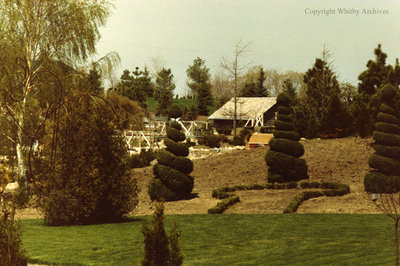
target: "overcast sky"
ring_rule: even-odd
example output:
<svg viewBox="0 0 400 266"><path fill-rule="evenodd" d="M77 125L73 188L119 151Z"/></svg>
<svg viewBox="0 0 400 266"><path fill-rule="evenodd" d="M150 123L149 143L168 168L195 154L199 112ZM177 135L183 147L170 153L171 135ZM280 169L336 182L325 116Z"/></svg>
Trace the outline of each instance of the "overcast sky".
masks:
<svg viewBox="0 0 400 266"><path fill-rule="evenodd" d="M356 84L359 73L363 71L368 60L374 58L373 51L381 42L383 51L388 54L388 64L395 64L395 58L400 57L400 2L396 0L329 1L311 0L304 1L282 0L131 0L116 0L115 8L105 27L101 29L102 37L97 47L99 57L111 51L118 52L122 60L122 65L118 72L119 77L124 69L134 70L135 67L151 66L151 58L158 57L165 59L167 68L171 68L177 87L174 92L184 96L186 88L186 70L196 57L204 59L212 74L219 72L221 57L232 58L235 45L239 40L251 43L249 52L242 60L243 64L261 65L266 69L276 69L282 72L291 71L304 72L311 67L325 45L332 53L331 61L340 81ZM340 8L346 8L348 14L340 14Z"/></svg>

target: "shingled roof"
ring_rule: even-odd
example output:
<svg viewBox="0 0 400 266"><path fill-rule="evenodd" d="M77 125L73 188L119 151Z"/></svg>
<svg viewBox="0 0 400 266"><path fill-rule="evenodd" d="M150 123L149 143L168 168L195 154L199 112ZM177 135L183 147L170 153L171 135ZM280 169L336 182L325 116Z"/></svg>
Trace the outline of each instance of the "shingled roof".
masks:
<svg viewBox="0 0 400 266"><path fill-rule="evenodd" d="M254 118L259 116L263 114L276 104L276 97L237 97L237 120L246 120ZM234 114L234 99L233 97L220 108L213 113L209 118L211 120L233 120Z"/></svg>

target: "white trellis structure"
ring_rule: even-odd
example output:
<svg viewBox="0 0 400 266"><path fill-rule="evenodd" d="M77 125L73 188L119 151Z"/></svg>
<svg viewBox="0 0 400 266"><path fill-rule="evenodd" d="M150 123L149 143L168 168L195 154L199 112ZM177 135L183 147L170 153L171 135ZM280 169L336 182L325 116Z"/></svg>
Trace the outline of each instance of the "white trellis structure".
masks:
<svg viewBox="0 0 400 266"><path fill-rule="evenodd" d="M139 152L144 149L146 150L151 149L156 149L161 147L159 140L163 139L166 134L166 130L167 122L154 122L148 124L143 131L124 131L124 136L129 150L135 152ZM199 136L199 132L203 126L208 131L210 127L209 122L203 121L175 121L180 124L184 133L187 138L194 138Z"/></svg>

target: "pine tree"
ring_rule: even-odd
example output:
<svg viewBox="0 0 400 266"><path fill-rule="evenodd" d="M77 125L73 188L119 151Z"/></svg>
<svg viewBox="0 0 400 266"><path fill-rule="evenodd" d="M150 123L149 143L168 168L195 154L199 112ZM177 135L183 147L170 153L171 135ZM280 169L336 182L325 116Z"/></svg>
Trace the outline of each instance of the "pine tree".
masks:
<svg viewBox="0 0 400 266"><path fill-rule="evenodd" d="M158 100L157 110L157 114L160 114L165 115L168 113L168 109L169 109L173 102L173 92L175 88L175 84L173 80L173 75L171 69L167 69L169 70L163 68L162 70L157 73L155 89L154 94L155 99Z"/></svg>
<svg viewBox="0 0 400 266"><path fill-rule="evenodd" d="M396 114L394 107L395 97L398 97L397 92L392 85L385 85L382 91L382 103L380 106L375 125L375 130L373 133L373 137L375 142L373 146L375 153L370 157L369 162L370 167L374 169L366 174L364 179L365 191L373 193L392 193L400 191L400 121Z"/></svg>
<svg viewBox="0 0 400 266"><path fill-rule="evenodd" d="M158 163L153 168L153 172L155 177L149 184L148 192L152 200L163 201L161 200L170 201L184 199L189 197L194 185L193 177L188 175L193 171L193 162L189 159L184 157L189 155L189 150L186 144L180 142L186 139L185 133L181 132L181 126L177 123L172 123L171 127L167 127L167 135L164 141L166 148L157 152L156 157Z"/></svg>
<svg viewBox="0 0 400 266"><path fill-rule="evenodd" d="M305 160L299 159L304 153L304 149L302 144L298 142L300 138L299 134L296 132L292 117L292 110L290 106L290 97L286 94L282 93L277 97L278 111L277 119L275 122L275 129L273 132L274 138L271 139L269 143L270 148L265 157L265 161L269 167L268 174L268 182L272 183L276 182L281 183L296 181L308 178L307 172L308 168Z"/></svg>

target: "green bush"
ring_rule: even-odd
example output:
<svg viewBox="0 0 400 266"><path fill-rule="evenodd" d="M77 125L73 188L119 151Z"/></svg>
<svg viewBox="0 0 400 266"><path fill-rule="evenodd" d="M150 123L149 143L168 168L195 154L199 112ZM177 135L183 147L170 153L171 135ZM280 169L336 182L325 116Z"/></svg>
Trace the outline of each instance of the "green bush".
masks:
<svg viewBox="0 0 400 266"><path fill-rule="evenodd" d="M383 122L379 122L375 123L375 130L381 132L393 134L400 135L400 126L396 124L387 123Z"/></svg>
<svg viewBox="0 0 400 266"><path fill-rule="evenodd" d="M273 137L269 142L269 145L272 150L276 152L280 152L289 155L293 156L297 158L303 155L304 153L304 148L302 144L296 141L288 139L282 139Z"/></svg>
<svg viewBox="0 0 400 266"><path fill-rule="evenodd" d="M142 150L139 154L135 154L131 155L127 158L127 163L130 169L131 168L140 168L150 166L150 162L154 160L155 158L155 153L153 150L149 149L148 151Z"/></svg>
<svg viewBox="0 0 400 266"><path fill-rule="evenodd" d="M291 115L293 113L291 108L292 107L288 106L281 105L277 107L277 110L278 114L287 115Z"/></svg>
<svg viewBox="0 0 400 266"><path fill-rule="evenodd" d="M232 131L232 129L230 128L217 128L218 135L219 134L226 135L230 135Z"/></svg>
<svg viewBox="0 0 400 266"><path fill-rule="evenodd" d="M184 133L176 129L171 127L167 127L166 129L167 133L167 137L172 140L176 142L182 141L186 140L186 137Z"/></svg>
<svg viewBox="0 0 400 266"><path fill-rule="evenodd" d="M373 144L373 148L375 149L377 155L378 155L395 159L395 160L400 161L400 147L398 146L389 146L383 145Z"/></svg>
<svg viewBox="0 0 400 266"><path fill-rule="evenodd" d="M185 157L189 155L189 149L185 143L178 143L173 141L167 137L165 139L164 137L164 142L167 147L166 146L166 150L172 153L177 156L181 156Z"/></svg>
<svg viewBox="0 0 400 266"><path fill-rule="evenodd" d="M380 122L390 123L399 125L400 123L400 121L395 115L381 112L379 112L377 116L377 121Z"/></svg>
<svg viewBox="0 0 400 266"><path fill-rule="evenodd" d="M179 199L179 197L162 183L160 179L153 178L150 182L148 188L148 193L152 201L174 201Z"/></svg>
<svg viewBox="0 0 400 266"><path fill-rule="evenodd" d="M296 196L283 211L284 214L292 213L296 212L298 208L301 204L302 202L311 198L314 198L324 196L324 193L320 191L305 191Z"/></svg>
<svg viewBox="0 0 400 266"><path fill-rule="evenodd" d="M364 180L364 186L366 191L372 193L396 193L400 191L400 176L389 176L382 174L377 171L370 171L365 175Z"/></svg>
<svg viewBox="0 0 400 266"><path fill-rule="evenodd" d="M293 131L289 131L273 130L273 134L275 138L286 139L297 141L299 141L300 140L300 136L297 132Z"/></svg>
<svg viewBox="0 0 400 266"><path fill-rule="evenodd" d="M391 107L388 105L384 103L382 103L379 110L381 111L379 112L390 114L395 116L395 110Z"/></svg>
<svg viewBox="0 0 400 266"><path fill-rule="evenodd" d="M374 131L373 134L373 139L374 139L376 143L383 145L392 146L400 146L400 136L398 135L391 134L377 131Z"/></svg>
<svg viewBox="0 0 400 266"><path fill-rule="evenodd" d="M157 151L156 158L159 164L170 167L174 169L184 173L185 174L190 174L193 170L193 163L190 159L180 156L176 156L164 149Z"/></svg>
<svg viewBox="0 0 400 266"><path fill-rule="evenodd" d="M278 114L277 116L277 120L288 122L292 122L292 116L290 115Z"/></svg>
<svg viewBox="0 0 400 266"><path fill-rule="evenodd" d="M181 198L183 198L188 195L192 191L194 184L193 178L179 171L172 168L157 164L153 169L155 176L160 179L165 186L176 194Z"/></svg>
<svg viewBox="0 0 400 266"><path fill-rule="evenodd" d="M274 124L276 130L289 131L294 131L295 129L295 127L293 123L284 121L276 120L275 119Z"/></svg>
<svg viewBox="0 0 400 266"><path fill-rule="evenodd" d="M189 154L189 149L187 143L180 143L177 141L182 141L186 139L182 132L178 131L178 126L175 128L169 128L167 134L169 136L164 138L164 142L166 146L166 150L160 150L156 155L158 163L152 167L155 178L149 185L148 192L151 199L159 201L162 200L170 201L174 200L185 199L189 197L194 185L193 177L187 175L193 171L193 164L191 160L185 157Z"/></svg>
<svg viewBox="0 0 400 266"><path fill-rule="evenodd" d="M375 152L369 159L369 163L370 167L377 169L383 174L390 176L391 175L400 176L400 162L390 158L378 155Z"/></svg>
<svg viewBox="0 0 400 266"><path fill-rule="evenodd" d="M125 215L131 212L137 205L138 188L136 180L132 176L127 163L127 147L124 138L120 133L122 130L113 112L108 105L85 95L79 95L68 98L64 107L60 109L57 121L58 128L52 128L57 135L57 142L53 142L53 136L44 137L44 149L41 154L42 158L37 162L34 176L33 189L37 197L38 204L44 214L46 225L54 225L92 224L121 221ZM56 146L56 150L50 149Z"/></svg>
<svg viewBox="0 0 400 266"><path fill-rule="evenodd" d="M221 214L230 206L240 201L240 198L237 196L232 196L228 198L226 198L224 199L215 206L209 209L208 208L208 213L211 214Z"/></svg>
<svg viewBox="0 0 400 266"><path fill-rule="evenodd" d="M2 204L0 212L0 265L27 265L27 257L23 248L21 228L14 220L13 213L11 213L6 209L4 209L4 205ZM3 195L0 191L0 199Z"/></svg>
<svg viewBox="0 0 400 266"><path fill-rule="evenodd" d="M308 178L307 172L308 168L306 163L303 159L299 159L289 155L282 153L269 150L266 155L265 158L267 165L270 167L268 175L268 182L282 182L281 180L277 181L272 179L272 174L276 174L283 177L285 182L293 181L297 181Z"/></svg>
<svg viewBox="0 0 400 266"><path fill-rule="evenodd" d="M178 240L181 234L177 229L176 224L168 236L165 230L164 225L164 206L160 204L156 206L155 211L153 216L152 227L148 226L145 220L143 223L142 230L144 237L145 254L141 265L147 266L151 266L155 265L160 266L175 266L183 264L183 256L178 244Z"/></svg>
<svg viewBox="0 0 400 266"><path fill-rule="evenodd" d="M239 146L244 146L245 144L244 138L240 137L242 136L237 135L233 137L232 145Z"/></svg>
<svg viewBox="0 0 400 266"><path fill-rule="evenodd" d="M180 123L175 121L172 121L168 124L170 124L170 127L175 129L179 131L183 130L182 129L182 127Z"/></svg>

